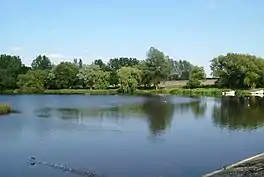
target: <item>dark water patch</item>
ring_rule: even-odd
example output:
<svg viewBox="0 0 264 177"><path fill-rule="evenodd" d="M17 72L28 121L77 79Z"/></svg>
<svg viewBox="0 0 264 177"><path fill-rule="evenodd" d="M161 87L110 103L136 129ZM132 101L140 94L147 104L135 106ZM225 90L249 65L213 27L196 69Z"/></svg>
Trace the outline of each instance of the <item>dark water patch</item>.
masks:
<svg viewBox="0 0 264 177"><path fill-rule="evenodd" d="M255 130L263 126L264 124L264 100L263 98L255 97L247 98L249 97L224 97L221 99L217 100L212 110L212 117L214 125L215 125L221 128L225 128L230 130L233 131L244 131Z"/></svg>

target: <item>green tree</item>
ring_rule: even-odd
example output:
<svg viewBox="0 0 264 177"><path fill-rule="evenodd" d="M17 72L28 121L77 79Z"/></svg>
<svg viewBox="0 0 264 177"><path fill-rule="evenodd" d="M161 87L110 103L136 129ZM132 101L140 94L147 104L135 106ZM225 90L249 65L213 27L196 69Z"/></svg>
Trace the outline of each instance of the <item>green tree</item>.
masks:
<svg viewBox="0 0 264 177"><path fill-rule="evenodd" d="M24 92L28 92L32 93L44 91L45 88L47 83L47 78L49 71L47 70L29 70L28 72L24 74L20 74L18 77L18 83L17 83L20 90L21 90Z"/></svg>
<svg viewBox="0 0 264 177"><path fill-rule="evenodd" d="M191 70L194 66L189 62L185 60L178 60L180 61L176 64L179 66L176 66L180 69L178 69L180 72L180 79L183 80L187 80L189 79L189 75L191 71Z"/></svg>
<svg viewBox="0 0 264 177"><path fill-rule="evenodd" d="M111 69L115 71L116 71L123 67L134 67L134 66L139 64L139 60L135 59L137 58L132 58L122 57L121 58L117 58L111 59L109 60L108 65L110 68Z"/></svg>
<svg viewBox="0 0 264 177"><path fill-rule="evenodd" d="M46 87L44 88L49 89L57 89L56 82L55 78L56 79L54 72L55 68L55 67L51 70L45 70L49 72L47 72L47 76Z"/></svg>
<svg viewBox="0 0 264 177"><path fill-rule="evenodd" d="M129 93L129 94L134 92L138 86L138 84L140 77L140 72L137 68L127 67L123 67L119 69L117 73L119 77L120 89L121 92L124 93Z"/></svg>
<svg viewBox="0 0 264 177"><path fill-rule="evenodd" d="M43 70L50 69L52 68L52 64L50 60L47 56L43 55L42 57L42 55L38 55L36 58L36 59L33 60L31 64L32 69L37 70Z"/></svg>
<svg viewBox="0 0 264 177"><path fill-rule="evenodd" d="M24 74L28 72L30 69L31 71L31 67L25 66L23 63L22 66L19 71L19 74Z"/></svg>
<svg viewBox="0 0 264 177"><path fill-rule="evenodd" d="M117 72L120 68L125 67L134 67L139 64L139 60L135 58L122 57L120 58L114 58L109 60L109 61L106 66L101 59L95 61L95 64L99 65L104 71L110 71L110 79L109 81L111 86L115 86L118 85L119 79Z"/></svg>
<svg viewBox="0 0 264 177"><path fill-rule="evenodd" d="M165 56L164 53L153 47L151 47L148 52L147 54L146 65L147 66L149 71L149 75L151 76L151 81L153 85L157 87L161 82L166 80L171 72L172 68L171 63L169 57Z"/></svg>
<svg viewBox="0 0 264 177"><path fill-rule="evenodd" d="M98 59L94 61L93 64L98 65L102 71L111 71L111 68L104 63L101 59Z"/></svg>
<svg viewBox="0 0 264 177"><path fill-rule="evenodd" d="M78 66L80 68L84 67L83 66L83 62L82 59L79 59Z"/></svg>
<svg viewBox="0 0 264 177"><path fill-rule="evenodd" d="M181 60L177 61L177 60L170 59L170 64L172 67L171 74L170 72L168 80L188 80L189 78L189 74L193 66L191 63L185 60Z"/></svg>
<svg viewBox="0 0 264 177"><path fill-rule="evenodd" d="M0 55L0 89L2 90L9 89L13 89L17 88L17 78L19 74L24 73L26 72L28 68L23 65L21 60L19 56L14 56L8 55L2 54L4 55Z"/></svg>
<svg viewBox="0 0 264 177"><path fill-rule="evenodd" d="M78 80L78 79L77 75L79 71L77 66L73 63L69 62L61 62L60 64L56 66L53 72L53 73L55 76L55 84L56 88L60 89L64 89L74 87L76 84Z"/></svg>
<svg viewBox="0 0 264 177"><path fill-rule="evenodd" d="M119 84L119 79L118 75L116 71L111 71L110 74L109 79L109 83L110 85L115 87L116 86Z"/></svg>
<svg viewBox="0 0 264 177"><path fill-rule="evenodd" d="M83 64L82 59L80 59L74 58L73 62L78 68L82 68Z"/></svg>
<svg viewBox="0 0 264 177"><path fill-rule="evenodd" d="M217 82L218 85L222 87L239 88L246 88L250 87L253 88L257 86L263 86L263 80L264 82L263 76L264 60L253 55L243 54L231 53L226 54L228 55L221 55L211 60L211 65L212 75L219 78Z"/></svg>
<svg viewBox="0 0 264 177"><path fill-rule="evenodd" d="M109 79L110 73L108 72L102 71L100 67L98 65L92 64L91 65L87 65L80 69L79 74L77 75L80 80L83 80L86 87L97 89L106 89L108 86L109 88Z"/></svg>
<svg viewBox="0 0 264 177"><path fill-rule="evenodd" d="M109 75L109 79L108 79L110 87L111 86L116 87L118 84L118 78L117 71L116 71L114 67L114 69L109 66L112 64L107 63L109 64L105 64L101 59L98 59L94 61L93 64L98 65L102 71L106 72L110 72L108 73ZM113 61L118 61L118 59L117 59Z"/></svg>
<svg viewBox="0 0 264 177"><path fill-rule="evenodd" d="M145 61L141 61L136 67L138 70L139 68L140 74L140 78L139 85L145 87L151 87L152 77L152 73L149 69Z"/></svg>
<svg viewBox="0 0 264 177"><path fill-rule="evenodd" d="M203 67L194 66L193 68L192 66L192 68L189 75L189 79L187 83L186 82L187 87L194 88L199 87L201 85L201 81L199 80L202 80L206 78L206 75Z"/></svg>

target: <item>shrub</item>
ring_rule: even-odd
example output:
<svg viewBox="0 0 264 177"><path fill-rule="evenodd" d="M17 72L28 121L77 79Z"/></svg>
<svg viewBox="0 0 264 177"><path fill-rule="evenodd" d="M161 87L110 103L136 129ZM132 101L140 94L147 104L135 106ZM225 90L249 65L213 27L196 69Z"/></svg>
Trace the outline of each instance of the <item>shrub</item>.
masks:
<svg viewBox="0 0 264 177"><path fill-rule="evenodd" d="M11 108L8 104L2 103L0 103L0 115L8 114L12 112Z"/></svg>
<svg viewBox="0 0 264 177"><path fill-rule="evenodd" d="M59 90L45 90L44 93L47 94L80 94L101 95L106 95L117 94L117 90L115 89L103 90L99 90L83 89L61 89Z"/></svg>

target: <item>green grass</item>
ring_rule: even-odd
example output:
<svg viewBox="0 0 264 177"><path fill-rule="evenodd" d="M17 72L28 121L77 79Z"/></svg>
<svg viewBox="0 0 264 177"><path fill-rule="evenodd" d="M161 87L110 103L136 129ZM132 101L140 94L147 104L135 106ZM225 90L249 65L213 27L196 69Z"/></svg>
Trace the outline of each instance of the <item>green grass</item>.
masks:
<svg viewBox="0 0 264 177"><path fill-rule="evenodd" d="M201 96L221 96L223 91L229 91L230 89L207 88L202 88L190 89L179 87L175 87L173 88L166 88L155 90L156 89L148 90L137 90L132 94L135 95L146 95L161 94L176 95L180 95ZM117 89L96 90L84 89L62 89L58 90L46 90L37 94L78 94L97 95L112 95L119 94ZM37 93L22 92L24 91L14 90L10 90L2 92L2 94L35 94ZM250 95L250 90L236 90L236 96L246 96Z"/></svg>
<svg viewBox="0 0 264 177"><path fill-rule="evenodd" d="M0 103L0 115L3 115L11 113L12 111L11 107L7 104L3 103Z"/></svg>
<svg viewBox="0 0 264 177"><path fill-rule="evenodd" d="M119 93L117 89L99 90L82 89L62 89L60 90L46 90L45 89L44 94L80 94L97 95L111 95Z"/></svg>

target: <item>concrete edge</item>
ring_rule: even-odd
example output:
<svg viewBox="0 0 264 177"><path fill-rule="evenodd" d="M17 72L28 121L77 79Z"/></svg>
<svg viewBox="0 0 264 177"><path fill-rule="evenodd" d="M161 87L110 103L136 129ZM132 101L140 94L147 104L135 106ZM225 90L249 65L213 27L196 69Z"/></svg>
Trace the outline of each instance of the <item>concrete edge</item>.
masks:
<svg viewBox="0 0 264 177"><path fill-rule="evenodd" d="M260 153L245 159L237 162L226 167L226 169L228 169L233 168L233 167L244 163L259 157L262 156L264 156L264 153ZM217 170L213 172L203 175L203 177L209 177L218 173L224 171L224 169L219 169L221 170Z"/></svg>

